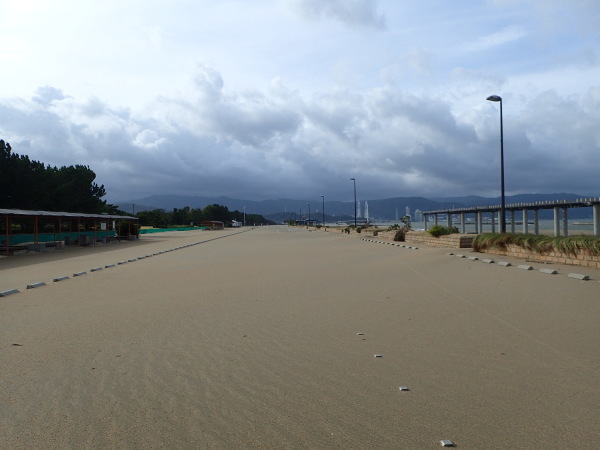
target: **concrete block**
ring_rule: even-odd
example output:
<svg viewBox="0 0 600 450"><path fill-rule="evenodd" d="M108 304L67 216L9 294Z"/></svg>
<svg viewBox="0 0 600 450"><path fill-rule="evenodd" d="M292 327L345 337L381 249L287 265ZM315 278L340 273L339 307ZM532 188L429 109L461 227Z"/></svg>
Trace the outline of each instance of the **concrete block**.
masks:
<svg viewBox="0 0 600 450"><path fill-rule="evenodd" d="M509 262L501 262L503 261L496 263L500 266L509 267L513 265Z"/></svg>
<svg viewBox="0 0 600 450"><path fill-rule="evenodd" d="M460 254L455 255L459 258L466 258L466 256L461 254Z"/></svg>
<svg viewBox="0 0 600 450"><path fill-rule="evenodd" d="M10 290L0 291L0 297L6 297L6 296L14 294L19 293L19 290L17 289L8 289Z"/></svg>
<svg viewBox="0 0 600 450"><path fill-rule="evenodd" d="M120 261L119 260L118 265L127 264L127 261Z"/></svg>
<svg viewBox="0 0 600 450"><path fill-rule="evenodd" d="M100 271L104 269L101 267L95 267L97 268L93 268L89 271L93 272Z"/></svg>
<svg viewBox="0 0 600 450"><path fill-rule="evenodd" d="M87 274L87 272L83 271L82 272L78 272L73 274L73 277L76 277L81 276Z"/></svg>
<svg viewBox="0 0 600 450"><path fill-rule="evenodd" d="M474 261L476 261L480 258L476 257L472 256L473 257L468 257L468 259Z"/></svg>
<svg viewBox="0 0 600 450"><path fill-rule="evenodd" d="M568 273L568 277L577 279L582 280L589 280L589 276L581 274L574 273L570 273L569 275Z"/></svg>
<svg viewBox="0 0 600 450"><path fill-rule="evenodd" d="M480 261L484 263L491 264L495 262L495 261L491 259L483 259Z"/></svg>
<svg viewBox="0 0 600 450"><path fill-rule="evenodd" d="M36 283L28 284L27 287L27 289L33 289L39 287L44 286L47 284L44 282L38 282Z"/></svg>
<svg viewBox="0 0 600 450"><path fill-rule="evenodd" d="M71 277L67 276L59 276L61 277L57 277L53 279L53 282L57 282L69 279Z"/></svg>
<svg viewBox="0 0 600 450"><path fill-rule="evenodd" d="M517 268L525 270L533 270L533 267L528 265L518 265Z"/></svg>
<svg viewBox="0 0 600 450"><path fill-rule="evenodd" d="M540 269L539 271L543 273L550 274L557 274L558 272L557 270L553 269Z"/></svg>
<svg viewBox="0 0 600 450"><path fill-rule="evenodd" d="M106 267L104 268L111 268L115 267L115 264L109 264L104 266Z"/></svg>

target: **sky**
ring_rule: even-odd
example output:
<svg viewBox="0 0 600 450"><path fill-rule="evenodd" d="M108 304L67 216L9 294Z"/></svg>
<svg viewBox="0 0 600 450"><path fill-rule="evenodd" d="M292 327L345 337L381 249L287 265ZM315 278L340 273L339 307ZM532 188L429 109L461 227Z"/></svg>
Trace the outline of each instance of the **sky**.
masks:
<svg viewBox="0 0 600 450"><path fill-rule="evenodd" d="M485 100L491 95L501 96L506 194L566 192L600 197L600 3L596 0L133 0L3 0L0 4L0 138L10 143L14 152L53 166L81 164L91 167L112 203L165 194L232 197L253 200L285 198L352 201L354 177L359 200L410 196L443 197L470 195L500 196L500 103Z"/></svg>

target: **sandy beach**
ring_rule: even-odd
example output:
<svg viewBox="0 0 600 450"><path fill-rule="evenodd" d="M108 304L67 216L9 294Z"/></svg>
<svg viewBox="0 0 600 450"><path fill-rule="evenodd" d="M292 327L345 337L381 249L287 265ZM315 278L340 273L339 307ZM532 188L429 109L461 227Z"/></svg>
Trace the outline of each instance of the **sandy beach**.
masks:
<svg viewBox="0 0 600 450"><path fill-rule="evenodd" d="M449 250L429 247L412 250L367 242L356 236L272 226L246 231L195 231L143 236L140 241L0 260L0 291L13 288L22 291L0 299L0 447L13 449L50 448L224 448L344 448L419 449L438 448L442 439L452 440L457 448L597 448L600 437L600 270L556 266L560 274L551 275L449 256ZM590 274L590 282L566 277L568 271ZM48 285L28 290L26 284L43 281ZM51 282L64 274L68 280ZM189 244L198 244L156 255Z"/></svg>

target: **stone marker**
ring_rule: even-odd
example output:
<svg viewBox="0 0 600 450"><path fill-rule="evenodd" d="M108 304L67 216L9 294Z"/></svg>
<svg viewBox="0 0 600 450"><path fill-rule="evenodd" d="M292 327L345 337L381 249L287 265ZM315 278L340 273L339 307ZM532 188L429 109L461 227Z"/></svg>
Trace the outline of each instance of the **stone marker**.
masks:
<svg viewBox="0 0 600 450"><path fill-rule="evenodd" d="M19 293L19 290L17 289L12 289L8 290L2 291L0 293L0 297L6 297L6 296L14 294Z"/></svg>
<svg viewBox="0 0 600 450"><path fill-rule="evenodd" d="M44 282L38 282L36 283L28 284L27 287L27 289L33 289L39 287L44 286L47 284Z"/></svg>
<svg viewBox="0 0 600 450"><path fill-rule="evenodd" d="M519 265L517 266L519 269L528 270L533 270L533 267L528 265Z"/></svg>
<svg viewBox="0 0 600 450"><path fill-rule="evenodd" d="M577 279L582 280L589 280L589 276L581 274L574 273L570 273L569 275L568 273L568 277Z"/></svg>
<svg viewBox="0 0 600 450"><path fill-rule="evenodd" d="M557 274L558 272L557 270L553 269L540 269L539 271L543 273L550 274Z"/></svg>

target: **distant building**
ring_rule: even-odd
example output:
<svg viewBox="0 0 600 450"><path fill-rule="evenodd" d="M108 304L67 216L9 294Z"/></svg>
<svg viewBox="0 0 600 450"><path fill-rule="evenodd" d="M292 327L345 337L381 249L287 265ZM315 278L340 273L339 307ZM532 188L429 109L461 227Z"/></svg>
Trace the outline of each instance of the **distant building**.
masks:
<svg viewBox="0 0 600 450"><path fill-rule="evenodd" d="M224 222L218 221L203 221L201 224L202 227L213 230L223 229L226 227L225 226Z"/></svg>

